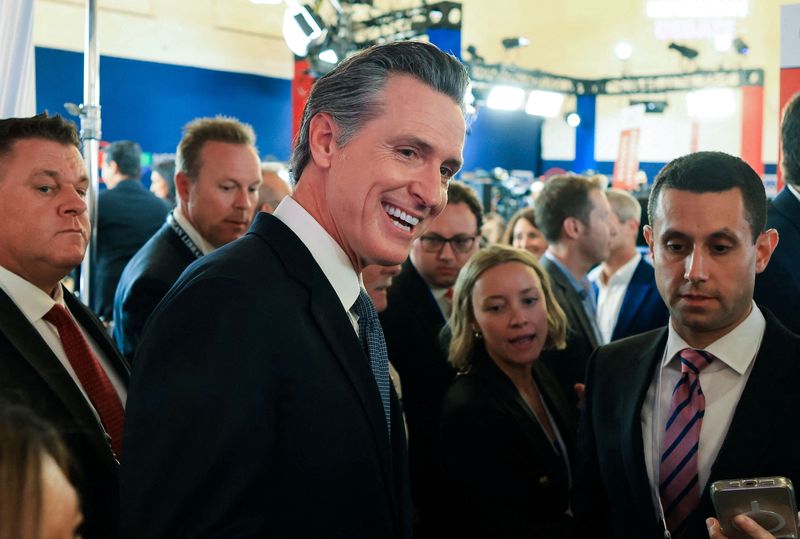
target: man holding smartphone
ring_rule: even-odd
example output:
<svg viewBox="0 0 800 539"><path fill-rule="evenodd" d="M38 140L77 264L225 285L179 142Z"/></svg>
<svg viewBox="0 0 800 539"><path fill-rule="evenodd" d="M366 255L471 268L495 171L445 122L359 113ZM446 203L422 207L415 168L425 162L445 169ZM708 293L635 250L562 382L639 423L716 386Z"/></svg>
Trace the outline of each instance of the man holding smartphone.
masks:
<svg viewBox="0 0 800 539"><path fill-rule="evenodd" d="M579 439L573 509L581 536L627 538L708 538L706 519L714 514L709 488L715 480L748 477L783 476L800 483L800 456L796 449L800 434L785 424L800 406L797 384L800 379L800 338L787 330L768 310L759 308L752 300L755 275L764 270L779 239L776 230L766 230L766 195L760 177L741 159L719 152L698 152L674 160L660 172L651 191L645 236L653 256L658 290L670 310L669 326L600 347L590 359Z"/></svg>

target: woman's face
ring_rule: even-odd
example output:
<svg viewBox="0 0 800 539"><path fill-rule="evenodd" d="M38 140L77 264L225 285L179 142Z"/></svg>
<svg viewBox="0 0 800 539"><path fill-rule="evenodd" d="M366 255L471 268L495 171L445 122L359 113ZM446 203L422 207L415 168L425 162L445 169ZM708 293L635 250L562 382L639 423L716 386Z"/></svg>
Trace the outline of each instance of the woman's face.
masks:
<svg viewBox="0 0 800 539"><path fill-rule="evenodd" d="M76 532L82 520L77 493L54 459L48 454L44 454L42 461L42 497L40 539L72 539L78 536Z"/></svg>
<svg viewBox="0 0 800 539"><path fill-rule="evenodd" d="M547 315L546 300L538 276L532 268L520 262L509 262L489 268L477 280L472 293L472 302L475 319L476 330L482 334L486 349L490 356L501 369L529 368L539 356L547 337Z"/></svg>
<svg viewBox="0 0 800 539"><path fill-rule="evenodd" d="M163 177L155 170L151 172L151 182L150 191L158 197L167 200L169 197L169 188L167 183Z"/></svg>
<svg viewBox="0 0 800 539"><path fill-rule="evenodd" d="M516 248L528 250L538 258L546 251L548 244L540 230L531 224L526 218L522 217L517 220L512 230L512 246Z"/></svg>

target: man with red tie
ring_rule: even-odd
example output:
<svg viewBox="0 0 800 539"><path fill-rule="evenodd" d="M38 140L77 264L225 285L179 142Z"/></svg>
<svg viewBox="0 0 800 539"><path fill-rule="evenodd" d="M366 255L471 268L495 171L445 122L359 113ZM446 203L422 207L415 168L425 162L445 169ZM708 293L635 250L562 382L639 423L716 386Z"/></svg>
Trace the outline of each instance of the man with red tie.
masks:
<svg viewBox="0 0 800 539"><path fill-rule="evenodd" d="M0 260L0 395L9 400L26 404L56 427L69 448L72 458L71 479L80 494L84 524L79 532L84 539L116 537L118 516L118 470L129 370L96 317L60 284L60 280L83 260L90 235L86 201L89 179L79 150L80 142L74 125L57 116L43 114L30 118L0 119Z"/></svg>
<svg viewBox="0 0 800 539"><path fill-rule="evenodd" d="M741 159L719 152L699 152L673 160L658 174L649 198L649 224L644 233L653 257L657 287L670 312L669 326L600 347L590 359L579 437L573 508L581 536L647 539L667 537L678 538L708 538L706 519L715 515L708 489L714 481L748 477L785 476L800 483L800 455L797 450L798 434L787 422L800 407L797 385L800 380L800 338L787 330L771 312L753 303L754 277L765 269L779 238L775 229L766 230L766 196L761 178Z"/></svg>

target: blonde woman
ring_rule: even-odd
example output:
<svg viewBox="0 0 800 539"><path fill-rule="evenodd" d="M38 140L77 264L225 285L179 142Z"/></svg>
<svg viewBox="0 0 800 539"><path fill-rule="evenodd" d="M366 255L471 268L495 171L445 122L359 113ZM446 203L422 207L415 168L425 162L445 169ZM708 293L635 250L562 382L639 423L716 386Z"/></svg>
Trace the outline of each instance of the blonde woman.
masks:
<svg viewBox="0 0 800 539"><path fill-rule="evenodd" d="M461 271L455 287L454 306L450 319L452 335L449 360L460 373L445 397L441 426L443 523L442 535L450 537L517 538L545 537L551 539L570 537L571 519L568 500L577 419L575 411L546 367L537 360L542 349L564 347L566 324L565 315L554 299L547 277L531 252L496 244L473 255Z"/></svg>

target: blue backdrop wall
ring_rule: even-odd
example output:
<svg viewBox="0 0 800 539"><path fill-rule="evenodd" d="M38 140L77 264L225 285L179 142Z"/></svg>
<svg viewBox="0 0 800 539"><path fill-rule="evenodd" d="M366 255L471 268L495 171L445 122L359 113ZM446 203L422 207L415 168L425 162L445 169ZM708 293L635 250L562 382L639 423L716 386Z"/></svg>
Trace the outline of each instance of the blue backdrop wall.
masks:
<svg viewBox="0 0 800 539"><path fill-rule="evenodd" d="M103 56L100 63L100 95L102 111L103 140L110 141L128 139L139 142L144 151L154 153L173 153L180 138L182 126L195 117L223 114L235 117L252 125L257 132L260 156L287 160L291 150L291 80ZM522 169L540 172L540 143L542 119L519 112L495 111L483 108L470 128L464 152L464 170L487 169L499 166L509 169ZM83 94L83 54L42 47L36 47L37 110L64 114L64 102L82 103Z"/></svg>

